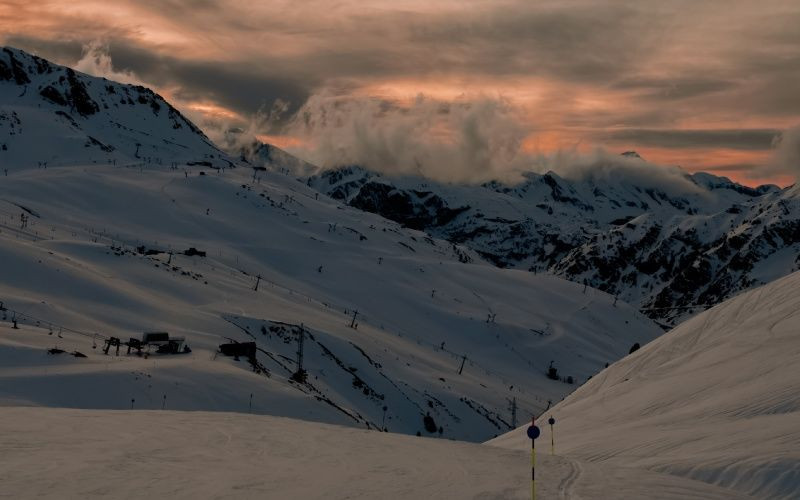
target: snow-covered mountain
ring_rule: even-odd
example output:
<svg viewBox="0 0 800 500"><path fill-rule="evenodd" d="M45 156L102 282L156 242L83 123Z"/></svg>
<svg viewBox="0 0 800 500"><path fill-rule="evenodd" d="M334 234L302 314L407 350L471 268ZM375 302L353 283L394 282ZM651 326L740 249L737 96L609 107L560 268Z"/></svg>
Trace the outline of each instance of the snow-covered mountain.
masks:
<svg viewBox="0 0 800 500"><path fill-rule="evenodd" d="M547 420L551 415L556 418L555 433L557 453L598 463L657 471L718 485L757 498L794 499L800 497L800 293L800 271L774 282L740 295L698 315L600 373L539 419L548 446L550 438ZM494 445L525 449L524 428L492 441Z"/></svg>
<svg viewBox="0 0 800 500"><path fill-rule="evenodd" d="M158 165L170 167L174 162L197 163L223 168L230 165L229 159L199 129L159 95L144 87L122 84L84 74L10 47L0 49L0 164L11 171L15 169L73 164Z"/></svg>
<svg viewBox="0 0 800 500"><path fill-rule="evenodd" d="M469 249L348 206L316 192L290 175L241 163L217 151L194 126L151 92L75 73L19 51L3 49L0 112L16 124L0 137L7 147L0 155L5 172L0 177L0 395L1 404L87 408L251 411L389 431L479 441L509 430L515 423L543 410L637 344L657 338L659 327L630 306L605 293L557 278L491 266ZM122 345L120 356L101 352L112 337L125 342L153 331L184 337L193 352L139 357ZM234 359L217 353L221 343L255 342L255 357ZM304 372L298 373L301 338Z"/></svg>
<svg viewBox="0 0 800 500"><path fill-rule="evenodd" d="M577 179L566 179L553 172L526 174L524 181L513 186L495 182L472 186L436 183L422 178L385 176L357 167L346 167L321 173L307 179L308 185L350 205L472 249L498 266L548 273L601 289L640 308L668 326L740 292L783 276L800 267L800 187L780 188L770 185L751 188L705 173L689 174L676 169L647 173L647 164L631 151L616 161L626 169L618 174L600 163Z"/></svg>
<svg viewBox="0 0 800 500"><path fill-rule="evenodd" d="M240 160L254 168L259 169L272 169L285 174L289 174L300 177L309 177L319 172L320 168L297 157L292 155L286 151L273 145L256 141L249 142L244 146L238 145L235 141L225 149L232 149L237 152Z"/></svg>

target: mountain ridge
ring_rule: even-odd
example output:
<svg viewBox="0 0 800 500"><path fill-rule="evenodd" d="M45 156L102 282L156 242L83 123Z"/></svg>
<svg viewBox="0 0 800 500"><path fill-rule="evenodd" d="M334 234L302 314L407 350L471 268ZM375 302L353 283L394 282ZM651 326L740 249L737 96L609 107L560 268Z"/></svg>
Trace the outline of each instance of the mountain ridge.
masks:
<svg viewBox="0 0 800 500"><path fill-rule="evenodd" d="M636 305L668 326L739 292L780 277L800 267L800 200L795 189L767 185L751 188L708 173L683 174L680 183L658 186L658 181L639 183L611 176L572 180L551 171L543 174L528 173L520 184L511 185L495 182L472 186L437 183L426 179L383 175L353 165L320 173L306 178L307 185L351 206L380 215L441 238L470 247L495 265L550 273L604 290ZM780 255L779 262L761 264Z"/></svg>
<svg viewBox="0 0 800 500"><path fill-rule="evenodd" d="M119 83L85 74L11 47L3 47L0 51L0 109L8 108L0 111L0 163L11 169L29 167L33 155L39 167L60 165L67 161L73 162L129 165L154 164L165 161L201 162L216 168L232 167L234 163L194 124L162 97L146 87ZM46 149L59 151L61 157L46 153ZM47 130L47 134L39 133L40 129Z"/></svg>

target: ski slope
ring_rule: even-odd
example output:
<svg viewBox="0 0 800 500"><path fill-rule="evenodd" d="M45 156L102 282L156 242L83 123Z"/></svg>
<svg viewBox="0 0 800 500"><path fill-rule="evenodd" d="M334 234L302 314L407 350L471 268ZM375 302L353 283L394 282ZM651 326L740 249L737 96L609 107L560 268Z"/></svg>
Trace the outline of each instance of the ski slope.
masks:
<svg viewBox="0 0 800 500"><path fill-rule="evenodd" d="M173 382L186 389L165 391L171 408L242 411L253 392L258 412L409 433L424 432L423 419L429 413L445 437L480 441L512 429L511 402L516 399L520 421L546 409L608 363L622 356L634 342L646 343L661 333L651 321L607 294L552 277L494 268L469 251L322 197L292 177L242 167L224 170L184 165L177 169L164 166L130 167L99 165L23 169L0 179L0 260L3 264L0 298L8 309L5 326L16 310L24 330L0 329L0 356L4 367L32 348L47 360L44 348L57 346L87 353L87 359L50 358L47 375L25 365L1 370L0 398L15 404L100 408L129 408L132 397L145 408L160 408L162 393L142 396L133 380L111 384L104 373L107 357L92 347L92 334L128 339L153 330L184 336L194 352L188 355L112 360L122 381L128 372L142 372L159 381L158 390ZM236 363L248 382L236 383L228 360L215 355L219 343L257 341L263 373L255 381L249 363ZM302 324L308 384L288 380L296 368L297 338ZM551 360L564 378L572 376L576 385L544 377ZM206 257L184 255L190 247L206 253ZM216 366L224 362L228 383L223 381ZM20 214L28 216L28 227L21 229Z"/></svg>
<svg viewBox="0 0 800 500"><path fill-rule="evenodd" d="M757 498L800 498L800 293L800 272L733 298L688 321L599 374L540 419L544 423L552 414L555 418L559 454L596 463L645 469L715 484ZM494 445L522 449L523 428L491 441Z"/></svg>
<svg viewBox="0 0 800 500"><path fill-rule="evenodd" d="M530 499L530 453L482 445L361 430L273 417L224 413L157 411L130 411L0 408L5 430L0 435L0 498L69 498L282 499L425 498L450 499ZM540 453L537 459L537 499L612 498L616 499L735 500L746 497L697 481L652 472L592 464Z"/></svg>

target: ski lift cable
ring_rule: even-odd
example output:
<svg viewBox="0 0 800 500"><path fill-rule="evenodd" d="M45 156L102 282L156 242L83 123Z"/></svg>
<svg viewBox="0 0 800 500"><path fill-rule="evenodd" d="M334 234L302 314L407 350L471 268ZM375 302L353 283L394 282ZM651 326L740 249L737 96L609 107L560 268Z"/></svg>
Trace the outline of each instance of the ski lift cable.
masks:
<svg viewBox="0 0 800 500"><path fill-rule="evenodd" d="M648 311L671 310L689 309L700 308L709 308L714 306L717 304L693 304L691 305L682 306L662 307L652 307L640 308L639 311Z"/></svg>
<svg viewBox="0 0 800 500"><path fill-rule="evenodd" d="M87 332L67 327L63 325L46 320L21 311L9 308L5 310L12 313L18 318L26 318L33 321L53 327L56 327L65 332L69 332L91 338L99 338L107 341L109 337L96 333Z"/></svg>

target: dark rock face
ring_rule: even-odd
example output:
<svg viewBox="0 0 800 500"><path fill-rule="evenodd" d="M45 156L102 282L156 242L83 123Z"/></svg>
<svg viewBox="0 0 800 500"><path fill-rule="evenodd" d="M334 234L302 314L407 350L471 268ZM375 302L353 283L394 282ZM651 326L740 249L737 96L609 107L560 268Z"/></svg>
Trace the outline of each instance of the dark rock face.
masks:
<svg viewBox="0 0 800 500"><path fill-rule="evenodd" d="M638 306L646 314L668 326L761 282L760 264L780 252L786 257L772 279L800 268L800 190L781 190L774 186L747 187L707 174L686 174L686 179L702 193L676 193L658 186L625 185L614 180L603 185L562 179L554 173L528 175L522 184L510 186L494 181L478 186L446 186L419 179L390 179L358 167L348 166L310 177L308 185L358 209L375 213L410 227L470 248L494 265L549 273L597 288Z"/></svg>
<svg viewBox="0 0 800 500"><path fill-rule="evenodd" d="M423 230L429 227L441 226L450 222L461 213L469 209L469 206L452 209L438 196L429 192L397 190L386 184L375 182L369 182L361 186L356 196L350 201L350 205L365 211L378 214L384 217L398 222L412 229ZM339 196L345 196L342 192L335 191L334 197Z"/></svg>
<svg viewBox="0 0 800 500"><path fill-rule="evenodd" d="M93 115L99 111L99 106L89 95L86 89L85 83L76 77L75 71L68 67L66 74L69 87L69 102L80 115L85 116Z"/></svg>
<svg viewBox="0 0 800 500"><path fill-rule="evenodd" d="M40 91L40 95L48 100L53 103L63 106L67 106L68 103L66 99L56 88L51 85L49 85Z"/></svg>
<svg viewBox="0 0 800 500"><path fill-rule="evenodd" d="M17 85L22 85L30 83L30 80L21 62L17 59L12 51L6 48L2 49L7 55L9 57L10 67L0 60L0 78L7 80L13 79Z"/></svg>

